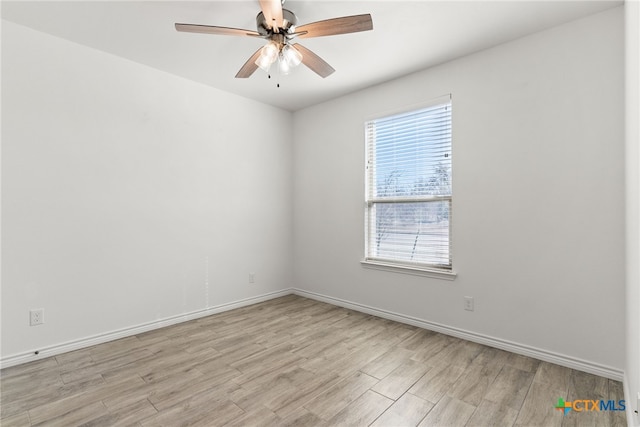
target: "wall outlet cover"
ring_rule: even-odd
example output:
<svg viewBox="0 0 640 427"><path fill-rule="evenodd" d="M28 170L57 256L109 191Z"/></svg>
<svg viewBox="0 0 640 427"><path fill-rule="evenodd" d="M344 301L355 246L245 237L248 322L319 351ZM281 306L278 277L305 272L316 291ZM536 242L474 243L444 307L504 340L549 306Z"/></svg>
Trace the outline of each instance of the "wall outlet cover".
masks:
<svg viewBox="0 0 640 427"><path fill-rule="evenodd" d="M34 326L43 324L44 322L44 309L33 309L29 311L30 315L30 326Z"/></svg>

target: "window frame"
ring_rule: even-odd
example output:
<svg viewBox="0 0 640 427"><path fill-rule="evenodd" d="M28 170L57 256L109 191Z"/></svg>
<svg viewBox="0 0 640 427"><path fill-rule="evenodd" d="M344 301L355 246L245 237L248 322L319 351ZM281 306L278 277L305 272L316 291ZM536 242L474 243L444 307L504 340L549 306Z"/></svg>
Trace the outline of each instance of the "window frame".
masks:
<svg viewBox="0 0 640 427"><path fill-rule="evenodd" d="M371 176L372 172L369 168L370 154L372 150L369 144L375 144L375 140L370 141L368 126L371 122L447 104L452 108L452 98L450 94L392 111L381 113L364 119L365 161L365 198L364 205L365 215L364 232L365 238L364 257L361 261L363 267L408 274L431 277L449 280L453 280L457 275L453 268L452 236L453 187L448 195L423 195L384 197L374 197L370 187L373 180ZM448 250L449 264L445 266L420 262L413 262L381 257L372 257L370 248L371 240L371 233L375 233L375 227L372 227L372 212L374 204L389 203L393 204L404 203L426 203L444 201L449 201L448 222ZM453 156L451 156L451 176L453 172ZM453 151L453 135L451 135L451 151ZM453 124L453 117L449 117L450 123Z"/></svg>

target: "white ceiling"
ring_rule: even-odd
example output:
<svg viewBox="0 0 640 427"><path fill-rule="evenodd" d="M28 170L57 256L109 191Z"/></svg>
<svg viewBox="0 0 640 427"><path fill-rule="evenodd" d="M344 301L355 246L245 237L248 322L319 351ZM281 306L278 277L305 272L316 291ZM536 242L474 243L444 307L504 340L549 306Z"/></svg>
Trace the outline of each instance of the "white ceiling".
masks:
<svg viewBox="0 0 640 427"><path fill-rule="evenodd" d="M270 80L260 69L250 79L234 79L235 74L252 53L264 43L261 39L176 32L173 25L177 22L224 26L255 30L255 17L259 10L258 0L208 1L24 1L2 1L2 18L56 36L103 51L217 88L292 111L432 66L554 26L620 5L622 1L611 0L531 1L325 1L317 0L287 1L284 7L294 12L300 24L341 16L372 13L374 31L328 37L300 40L302 44L314 51L337 70L324 80L302 65L289 75L280 77L280 88L276 87L275 77Z"/></svg>

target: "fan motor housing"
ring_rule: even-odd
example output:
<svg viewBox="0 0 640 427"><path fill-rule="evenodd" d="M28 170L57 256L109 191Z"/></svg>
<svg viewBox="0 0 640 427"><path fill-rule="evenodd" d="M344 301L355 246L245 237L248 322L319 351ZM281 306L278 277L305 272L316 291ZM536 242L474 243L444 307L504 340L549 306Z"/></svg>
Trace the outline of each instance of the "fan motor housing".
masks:
<svg viewBox="0 0 640 427"><path fill-rule="evenodd" d="M282 32L287 33L291 27L297 25L297 19L296 15L292 12L288 10L283 8L282 10L283 18L283 27L279 28L277 32ZM269 36L276 32L268 25L264 16L263 11L257 14L256 20L257 32L263 36Z"/></svg>

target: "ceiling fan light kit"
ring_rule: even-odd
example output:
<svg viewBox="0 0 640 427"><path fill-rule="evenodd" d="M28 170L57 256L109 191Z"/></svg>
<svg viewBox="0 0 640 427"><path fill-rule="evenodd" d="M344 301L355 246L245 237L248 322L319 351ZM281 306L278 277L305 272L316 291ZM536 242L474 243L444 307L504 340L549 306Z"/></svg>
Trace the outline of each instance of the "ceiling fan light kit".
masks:
<svg viewBox="0 0 640 427"><path fill-rule="evenodd" d="M268 73L272 65L277 61L279 73L285 75L302 63L323 78L332 74L335 70L320 57L308 49L297 43L290 43L295 38L308 38L351 33L372 30L373 26L371 15L367 14L342 17L319 21L297 27L297 18L293 12L282 8L281 0L260 0L261 11L256 18L257 31L215 26L175 23L176 31L211 34L257 37L267 40L267 44L256 51L239 70L235 78L248 78L259 68Z"/></svg>
<svg viewBox="0 0 640 427"><path fill-rule="evenodd" d="M277 61L279 65L279 69L280 73L285 75L289 73L291 69L296 67L302 62L302 54L289 43L286 37L283 33L275 33L269 36L269 41L260 51L260 55L254 63L261 69L268 73L272 65Z"/></svg>

